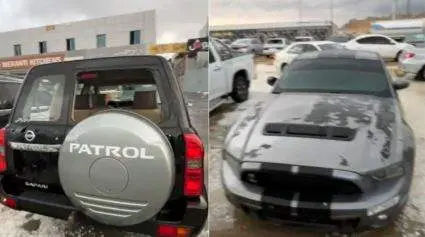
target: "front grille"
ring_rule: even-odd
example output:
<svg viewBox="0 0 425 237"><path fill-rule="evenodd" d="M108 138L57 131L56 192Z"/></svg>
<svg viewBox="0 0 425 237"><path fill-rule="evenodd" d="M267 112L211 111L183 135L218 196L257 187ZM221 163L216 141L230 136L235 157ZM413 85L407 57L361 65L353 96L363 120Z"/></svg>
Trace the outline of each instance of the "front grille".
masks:
<svg viewBox="0 0 425 237"><path fill-rule="evenodd" d="M360 188L354 183L350 181L334 178L331 175L327 176L315 174L305 174L301 173L293 174L289 172L281 171L263 170L261 171L246 171L242 172L242 180L247 183L263 187L269 190L276 190L282 193L300 193L303 198L313 198L313 200L304 200L307 201L313 201L318 199L322 196L337 195L360 195L362 192Z"/></svg>

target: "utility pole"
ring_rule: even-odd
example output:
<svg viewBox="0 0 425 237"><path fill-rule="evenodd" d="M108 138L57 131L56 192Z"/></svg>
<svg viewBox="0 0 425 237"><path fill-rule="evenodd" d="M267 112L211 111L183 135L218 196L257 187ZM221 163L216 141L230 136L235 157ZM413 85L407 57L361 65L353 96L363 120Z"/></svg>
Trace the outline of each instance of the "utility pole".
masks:
<svg viewBox="0 0 425 237"><path fill-rule="evenodd" d="M299 22L302 22L303 18L303 14L302 9L303 11L302 7L303 9L303 4L302 0L299 0Z"/></svg>
<svg viewBox="0 0 425 237"><path fill-rule="evenodd" d="M406 13L409 17L410 13L410 5L411 1L410 0L406 0Z"/></svg>
<svg viewBox="0 0 425 237"><path fill-rule="evenodd" d="M397 9L397 0L393 0L392 9L392 20L395 20L396 19Z"/></svg>
<svg viewBox="0 0 425 237"><path fill-rule="evenodd" d="M330 0L331 2L330 10L331 12L331 18L330 20L332 25L331 30L333 35L334 33L334 0Z"/></svg>

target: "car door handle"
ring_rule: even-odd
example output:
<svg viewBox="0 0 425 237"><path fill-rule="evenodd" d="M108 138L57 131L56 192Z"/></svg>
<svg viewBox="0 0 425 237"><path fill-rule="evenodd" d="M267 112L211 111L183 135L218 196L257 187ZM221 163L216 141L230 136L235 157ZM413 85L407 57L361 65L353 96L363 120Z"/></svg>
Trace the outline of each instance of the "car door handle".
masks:
<svg viewBox="0 0 425 237"><path fill-rule="evenodd" d="M221 67L217 66L213 68L214 71L218 71L221 70Z"/></svg>

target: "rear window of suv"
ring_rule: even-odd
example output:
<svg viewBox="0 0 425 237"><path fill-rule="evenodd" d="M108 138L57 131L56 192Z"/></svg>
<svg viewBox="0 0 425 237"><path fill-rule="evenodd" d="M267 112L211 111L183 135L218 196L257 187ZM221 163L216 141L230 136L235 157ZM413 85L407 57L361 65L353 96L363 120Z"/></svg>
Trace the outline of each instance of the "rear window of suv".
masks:
<svg viewBox="0 0 425 237"><path fill-rule="evenodd" d="M158 124L162 120L161 101L155 81L153 73L149 70L143 69L133 69L131 70L120 70L92 71L81 73L78 76L76 89L74 99L74 104L70 120L71 123L76 123L90 116L99 111L107 109L120 109L129 110L145 117Z"/></svg>
<svg viewBox="0 0 425 237"><path fill-rule="evenodd" d="M25 122L35 122L64 123L75 124L88 117L100 111L110 109L121 109L128 110L146 117L154 122L158 123L162 121L163 111L161 108L161 101L155 79L157 75L153 69L118 69L116 70L104 70L92 71L88 70L80 73L43 75L43 76L34 76L25 86L25 93L22 94L14 113L13 121L16 123Z"/></svg>
<svg viewBox="0 0 425 237"><path fill-rule="evenodd" d="M17 94L21 85L20 83L10 82L4 82L0 81L0 110L12 109L16 94Z"/></svg>

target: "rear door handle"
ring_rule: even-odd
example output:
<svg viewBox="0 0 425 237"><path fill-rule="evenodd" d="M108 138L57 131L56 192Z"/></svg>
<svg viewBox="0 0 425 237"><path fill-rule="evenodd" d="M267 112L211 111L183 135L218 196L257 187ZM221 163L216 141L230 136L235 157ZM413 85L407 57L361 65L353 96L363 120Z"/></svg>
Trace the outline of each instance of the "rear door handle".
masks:
<svg viewBox="0 0 425 237"><path fill-rule="evenodd" d="M217 71L221 70L221 67L217 66L216 67L215 66L213 70L215 71Z"/></svg>

